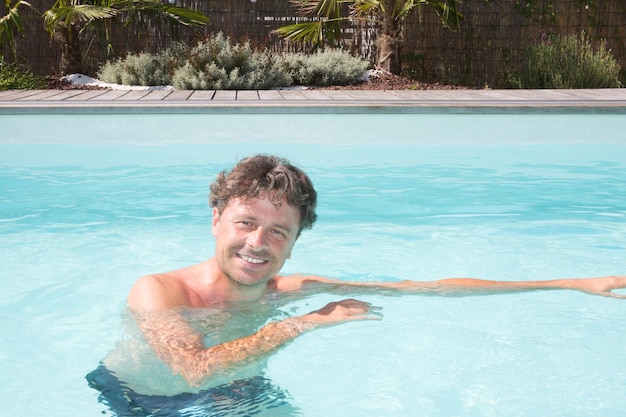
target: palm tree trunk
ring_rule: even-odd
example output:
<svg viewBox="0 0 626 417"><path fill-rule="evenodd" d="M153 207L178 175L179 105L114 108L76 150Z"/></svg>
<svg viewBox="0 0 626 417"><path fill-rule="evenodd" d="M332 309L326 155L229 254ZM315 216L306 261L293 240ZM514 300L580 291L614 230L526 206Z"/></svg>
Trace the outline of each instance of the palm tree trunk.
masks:
<svg viewBox="0 0 626 417"><path fill-rule="evenodd" d="M61 48L61 60L59 69L61 74L68 75L66 74L82 73L82 64L78 34L74 25L67 26L60 24L54 28L54 39Z"/></svg>
<svg viewBox="0 0 626 417"><path fill-rule="evenodd" d="M381 16L381 24L380 33L377 42L377 68L385 70L393 74L399 75L401 71L400 52L402 40L401 22L396 17L394 11L394 6L395 0L386 0L385 9Z"/></svg>

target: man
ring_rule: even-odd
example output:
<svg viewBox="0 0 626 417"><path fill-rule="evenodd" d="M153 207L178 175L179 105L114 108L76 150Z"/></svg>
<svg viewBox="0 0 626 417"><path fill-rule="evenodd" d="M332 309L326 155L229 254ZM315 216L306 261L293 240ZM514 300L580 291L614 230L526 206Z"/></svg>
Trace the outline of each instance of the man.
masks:
<svg viewBox="0 0 626 417"><path fill-rule="evenodd" d="M611 290L626 287L626 277L612 277L516 282L456 278L427 282L404 281L400 282L344 282L317 276L283 276L277 275L290 254L301 232L315 223L316 191L307 175L284 159L259 155L242 160L229 173L221 172L211 187L210 204L213 209L212 232L216 240L215 257L196 265L167 273L144 276L138 280L129 293L128 305L135 314L143 334L161 360L192 385L198 385L222 369L252 360L273 350L303 333L321 327L350 321L379 318L376 309L367 303L353 299L337 301L304 315L266 324L253 334L212 346L205 346L202 335L186 322L178 308L231 308L236 305L261 299L268 294L280 295L304 293L308 290L361 293L382 290L408 294L433 293L444 295L480 294L548 289L571 289L608 297L625 298Z"/></svg>

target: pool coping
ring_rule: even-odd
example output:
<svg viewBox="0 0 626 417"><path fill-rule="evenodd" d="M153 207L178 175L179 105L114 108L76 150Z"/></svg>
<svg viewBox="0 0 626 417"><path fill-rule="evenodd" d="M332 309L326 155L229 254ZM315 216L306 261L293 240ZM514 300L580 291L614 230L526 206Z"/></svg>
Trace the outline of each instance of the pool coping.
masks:
<svg viewBox="0 0 626 417"><path fill-rule="evenodd" d="M82 110L88 112L139 108L149 111L167 110L190 111L243 111L264 112L278 109L295 111L344 111L370 109L393 111L428 111L432 109L448 109L456 111L470 111L474 109L519 109L539 109L557 111L561 109L602 109L607 112L626 113L626 89L529 90L329 90L307 89L263 90L93 90L74 89L70 90L12 90L0 91L0 114L39 112L43 109L61 112Z"/></svg>

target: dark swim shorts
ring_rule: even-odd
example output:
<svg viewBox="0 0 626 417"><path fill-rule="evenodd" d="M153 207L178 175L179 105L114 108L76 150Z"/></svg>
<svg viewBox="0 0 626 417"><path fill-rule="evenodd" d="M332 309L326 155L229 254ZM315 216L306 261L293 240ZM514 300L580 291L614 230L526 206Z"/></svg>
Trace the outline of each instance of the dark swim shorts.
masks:
<svg viewBox="0 0 626 417"><path fill-rule="evenodd" d="M184 393L171 396L139 394L124 386L122 382L104 366L100 365L97 369L89 373L86 378L90 386L100 392L99 401L107 406L117 417L181 417L254 416L295 416L301 414L287 401L288 396L284 391L273 385L269 379L259 376L240 380L196 393Z"/></svg>

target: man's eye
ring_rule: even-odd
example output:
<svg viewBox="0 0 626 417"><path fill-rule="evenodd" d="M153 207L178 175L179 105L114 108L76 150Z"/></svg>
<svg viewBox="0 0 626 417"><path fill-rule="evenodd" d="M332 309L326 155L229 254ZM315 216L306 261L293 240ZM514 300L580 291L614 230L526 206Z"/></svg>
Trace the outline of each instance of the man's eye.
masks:
<svg viewBox="0 0 626 417"><path fill-rule="evenodd" d="M274 236L281 238L286 238L286 237L285 233L284 233L279 230L274 229L273 232Z"/></svg>

